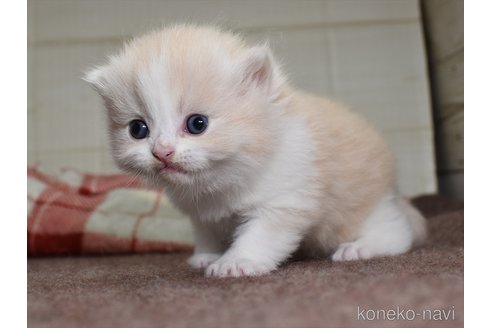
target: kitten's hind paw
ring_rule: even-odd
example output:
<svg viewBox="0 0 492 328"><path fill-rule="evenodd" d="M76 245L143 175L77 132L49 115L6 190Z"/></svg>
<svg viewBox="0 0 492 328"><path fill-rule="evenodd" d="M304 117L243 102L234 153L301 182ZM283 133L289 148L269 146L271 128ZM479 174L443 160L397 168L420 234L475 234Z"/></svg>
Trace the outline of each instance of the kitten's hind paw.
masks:
<svg viewBox="0 0 492 328"><path fill-rule="evenodd" d="M220 256L220 254L208 253L197 253L199 254L195 254L189 258L188 257L187 263L194 268L201 269L208 267L210 264L217 260Z"/></svg>

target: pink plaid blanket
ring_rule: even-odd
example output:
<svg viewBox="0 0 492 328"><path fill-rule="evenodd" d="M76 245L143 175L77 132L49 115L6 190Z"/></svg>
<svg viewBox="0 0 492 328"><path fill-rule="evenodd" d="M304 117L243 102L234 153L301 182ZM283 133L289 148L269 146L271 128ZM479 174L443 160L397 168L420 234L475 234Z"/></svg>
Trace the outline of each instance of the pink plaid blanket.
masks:
<svg viewBox="0 0 492 328"><path fill-rule="evenodd" d="M160 192L146 188L140 181L123 175L96 175L80 173L73 169L62 169L59 174L49 176L36 167L28 168L28 225L28 256L72 254L94 254L153 251L179 251L192 249L192 235L189 222L170 205L166 197Z"/></svg>

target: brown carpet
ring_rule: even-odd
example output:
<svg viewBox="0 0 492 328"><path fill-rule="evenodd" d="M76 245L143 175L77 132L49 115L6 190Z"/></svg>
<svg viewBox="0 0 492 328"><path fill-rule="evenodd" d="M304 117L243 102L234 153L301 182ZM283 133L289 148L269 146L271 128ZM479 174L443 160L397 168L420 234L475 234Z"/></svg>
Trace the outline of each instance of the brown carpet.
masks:
<svg viewBox="0 0 492 328"><path fill-rule="evenodd" d="M28 258L28 327L37 327L275 327L463 327L463 204L436 196L423 196L413 201L429 219L431 235L428 245L401 256L348 263L333 263L328 260L314 260L289 263L276 272L263 277L219 280L204 278L201 272L188 267L184 260L191 254L155 254L90 257ZM445 315L451 316L445 321Z"/></svg>

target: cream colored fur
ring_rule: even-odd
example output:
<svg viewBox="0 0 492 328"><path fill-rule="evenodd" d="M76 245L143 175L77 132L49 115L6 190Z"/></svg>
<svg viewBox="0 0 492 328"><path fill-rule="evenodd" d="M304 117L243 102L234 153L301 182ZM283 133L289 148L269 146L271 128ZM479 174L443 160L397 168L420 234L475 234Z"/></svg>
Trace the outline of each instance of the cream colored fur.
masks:
<svg viewBox="0 0 492 328"><path fill-rule="evenodd" d="M295 252L324 257L332 256L333 260L354 260L405 252L425 238L425 220L396 191L393 159L381 137L362 119L335 102L304 93L290 86L267 46L248 46L236 35L215 28L179 25L132 40L119 54L111 57L107 64L95 68L85 77L104 98L108 113L108 122L115 161L124 170L144 177L158 186L162 186L174 204L190 216L194 227L196 248L189 262L192 266L205 269L206 275L219 277L263 274L274 270ZM202 135L191 135L182 128L188 115L197 113L207 115L210 125ZM186 172L166 172L151 152L158 147L174 147L172 162ZM131 137L127 124L134 119L145 120L151 132L147 138L138 140Z"/></svg>

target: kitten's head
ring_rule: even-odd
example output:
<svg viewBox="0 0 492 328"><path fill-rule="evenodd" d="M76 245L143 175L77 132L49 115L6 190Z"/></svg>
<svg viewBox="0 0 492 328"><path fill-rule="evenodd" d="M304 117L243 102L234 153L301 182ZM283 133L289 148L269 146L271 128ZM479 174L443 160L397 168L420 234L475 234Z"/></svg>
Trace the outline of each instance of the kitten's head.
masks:
<svg viewBox="0 0 492 328"><path fill-rule="evenodd" d="M193 187L197 185L211 189L221 188L225 183L239 183L260 166L272 150L275 131L282 128L279 118L282 114L282 101L285 97L285 81L267 46L248 47L235 35L207 27L177 26L138 38L128 43L120 53L109 58L108 64L93 69L85 77L103 98L107 109L113 155L117 164L124 170L144 176L154 182Z"/></svg>

